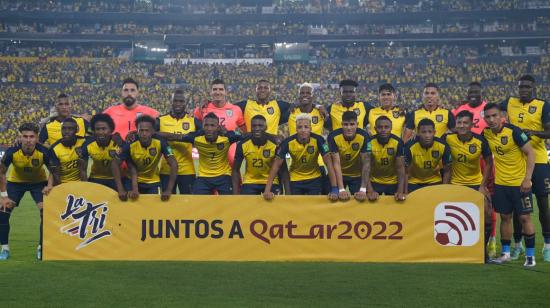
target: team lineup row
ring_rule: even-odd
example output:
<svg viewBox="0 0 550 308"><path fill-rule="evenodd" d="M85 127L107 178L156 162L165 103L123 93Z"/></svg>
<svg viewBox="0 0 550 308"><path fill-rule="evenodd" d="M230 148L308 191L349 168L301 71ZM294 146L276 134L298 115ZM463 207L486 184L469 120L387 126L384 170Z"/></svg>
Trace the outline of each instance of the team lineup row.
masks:
<svg viewBox="0 0 550 308"><path fill-rule="evenodd" d="M352 195L358 200L376 200L380 194L394 195L397 201L406 200L406 194L424 186L445 183L469 186L485 194L500 214L506 231L501 230L504 239L511 237L512 212L520 217L530 259L527 263L534 265L534 258L529 250L534 242L534 229L530 219L532 208L530 198L531 184L537 197L545 241L550 240L547 196L550 184L550 173L544 139L548 138L549 108L547 103L535 98L535 79L525 75L519 80L518 95L499 105L482 102L480 84L472 83L468 90L468 103L453 112L439 107L437 84L427 84L423 91L423 107L406 115L395 105L395 90L389 83L380 87L380 107L373 108L369 103L356 101L356 82L345 79L340 85L342 101L325 109L314 104L314 88L309 83L300 86L298 104L270 100L270 83L261 79L256 87L257 100L248 100L234 105L225 101L225 87L222 80L212 82L211 101L189 113L185 107L184 93L180 89L173 92L171 113L160 116L155 110L138 104L138 84L130 79L123 81L122 104L109 108L91 119L91 135L86 140L87 120L70 114L70 101L62 94L55 103L58 114L39 131L36 125L28 123L21 126L20 144L7 150L0 166L0 189L2 193L2 209L8 215L27 190L41 207L43 193L48 193L56 184L73 181L86 180L108 186L116 190L121 200L138 198L139 194L157 193L161 187L161 199L166 201L178 186L180 193L209 194L215 191L220 194L261 194L268 200L283 191L287 194L327 194L331 200L348 200ZM288 122L290 137L284 139L276 134L278 125ZM199 152L199 169L196 178L192 154L192 146ZM330 131L326 142L322 135L324 127ZM493 189L491 182L493 164L496 170ZM510 124L505 124L503 111L507 112ZM245 165L242 179L239 172L244 161ZM87 173L89 159L92 163L89 177ZM50 178L46 176L44 165L50 170ZM11 164L11 169L6 179L6 171Z"/></svg>

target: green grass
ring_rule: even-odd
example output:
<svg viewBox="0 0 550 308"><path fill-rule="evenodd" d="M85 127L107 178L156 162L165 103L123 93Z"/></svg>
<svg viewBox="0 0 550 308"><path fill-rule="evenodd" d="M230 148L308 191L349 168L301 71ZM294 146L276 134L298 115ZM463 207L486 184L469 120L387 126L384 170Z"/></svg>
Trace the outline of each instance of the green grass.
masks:
<svg viewBox="0 0 550 308"><path fill-rule="evenodd" d="M537 252L538 264L535 270L524 270L520 260L507 265L415 264L301 263L273 263L253 262L239 263L207 262L41 262L35 261L36 240L38 235L38 212L26 195L23 203L15 212L11 220L12 229L10 244L12 256L9 260L0 263L0 307L33 306L104 306L108 305L127 306L205 306L356 306L373 305L396 306L470 306L474 307L507 306L531 306L548 307L547 291L550 286L550 263L542 263L540 229L537 238Z"/></svg>

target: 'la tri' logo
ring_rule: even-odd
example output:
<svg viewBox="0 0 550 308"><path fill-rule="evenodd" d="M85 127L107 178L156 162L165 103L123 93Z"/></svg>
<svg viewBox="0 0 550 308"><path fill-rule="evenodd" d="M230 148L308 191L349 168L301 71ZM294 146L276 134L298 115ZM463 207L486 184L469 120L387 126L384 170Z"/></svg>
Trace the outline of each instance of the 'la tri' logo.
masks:
<svg viewBox="0 0 550 308"><path fill-rule="evenodd" d="M105 229L108 209L107 203L100 203L95 205L82 197L77 198L70 194L67 197L66 209L64 213L59 217L68 223L65 226L61 227L60 231L71 236L77 236L82 242L75 248L78 250L102 238L112 235L111 231Z"/></svg>

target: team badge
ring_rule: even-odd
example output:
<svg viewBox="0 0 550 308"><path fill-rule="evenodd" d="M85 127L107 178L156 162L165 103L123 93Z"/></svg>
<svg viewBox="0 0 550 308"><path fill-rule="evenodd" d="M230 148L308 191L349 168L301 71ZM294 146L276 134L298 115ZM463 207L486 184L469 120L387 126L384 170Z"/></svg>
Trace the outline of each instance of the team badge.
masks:
<svg viewBox="0 0 550 308"><path fill-rule="evenodd" d="M309 154L313 154L315 150L313 146L309 146L307 147L307 151Z"/></svg>
<svg viewBox="0 0 550 308"><path fill-rule="evenodd" d="M32 158L31 163L33 167L38 167L40 163L39 159L33 159Z"/></svg>
<svg viewBox="0 0 550 308"><path fill-rule="evenodd" d="M358 115L360 115L360 109L359 108L355 108L353 111Z"/></svg>
<svg viewBox="0 0 550 308"><path fill-rule="evenodd" d="M471 144L469 147L469 151L472 155L473 154L476 152L477 148L475 144Z"/></svg>
<svg viewBox="0 0 550 308"><path fill-rule="evenodd" d="M80 157L82 156L82 148L80 147L76 147L75 150L76 154Z"/></svg>
<svg viewBox="0 0 550 308"><path fill-rule="evenodd" d="M108 151L109 157L113 158L117 157L118 154L116 150L110 150Z"/></svg>
<svg viewBox="0 0 550 308"><path fill-rule="evenodd" d="M351 147L354 151L357 151L359 148L359 143L353 143Z"/></svg>
<svg viewBox="0 0 550 308"><path fill-rule="evenodd" d="M533 114L537 111L537 107L535 106L529 106L528 112L531 114Z"/></svg>
<svg viewBox="0 0 550 308"><path fill-rule="evenodd" d="M435 119L436 119L437 122L442 122L443 120L443 115L436 115Z"/></svg>
<svg viewBox="0 0 550 308"><path fill-rule="evenodd" d="M273 115L274 113L274 108L272 107L268 107L267 110L266 110L269 115Z"/></svg>
<svg viewBox="0 0 550 308"><path fill-rule="evenodd" d="M387 148L387 154L391 156L393 156L395 152L394 148Z"/></svg>
<svg viewBox="0 0 550 308"><path fill-rule="evenodd" d="M150 156L156 156L157 154L157 149L155 148L150 148L149 151Z"/></svg>
<svg viewBox="0 0 550 308"><path fill-rule="evenodd" d="M395 119L399 118L400 114L400 112L398 111L393 111L392 114Z"/></svg>
<svg viewBox="0 0 550 308"><path fill-rule="evenodd" d="M227 117L232 117L233 115L233 110L226 110L226 113Z"/></svg>
<svg viewBox="0 0 550 308"><path fill-rule="evenodd" d="M191 125L187 122L183 122L185 123L182 123L182 129L185 130L189 130L190 126Z"/></svg>
<svg viewBox="0 0 550 308"><path fill-rule="evenodd" d="M269 158L271 154L271 151L269 150L264 150L263 153L263 157L265 158Z"/></svg>
<svg viewBox="0 0 550 308"><path fill-rule="evenodd" d="M507 136L503 136L502 138L501 136L501 143L502 145L506 145L508 142L508 138Z"/></svg>
<svg viewBox="0 0 550 308"><path fill-rule="evenodd" d="M312 118L312 122L313 124L317 124L319 121L318 116L313 116Z"/></svg>
<svg viewBox="0 0 550 308"><path fill-rule="evenodd" d="M432 157L436 159L440 157L440 152L438 151L432 151Z"/></svg>
<svg viewBox="0 0 550 308"><path fill-rule="evenodd" d="M217 143L217 149L219 150L223 150L224 148L224 144L223 143L219 143L218 145Z"/></svg>

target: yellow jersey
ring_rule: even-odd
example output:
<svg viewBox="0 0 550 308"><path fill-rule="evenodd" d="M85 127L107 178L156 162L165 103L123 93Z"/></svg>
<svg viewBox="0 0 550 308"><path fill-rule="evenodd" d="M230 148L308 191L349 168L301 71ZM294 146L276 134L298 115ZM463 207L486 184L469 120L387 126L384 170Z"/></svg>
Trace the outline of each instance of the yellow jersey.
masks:
<svg viewBox="0 0 550 308"><path fill-rule="evenodd" d="M50 151L50 162L51 166L55 166L60 168L60 179L62 183L74 181L80 181L80 177L79 160L81 156L82 152L82 147L84 144L86 139L77 135L76 144L70 147L65 146L61 143L61 139L56 142L51 146Z"/></svg>
<svg viewBox="0 0 550 308"><path fill-rule="evenodd" d="M327 142L331 153L337 153L339 154L342 173L343 176L354 177L361 177L362 165L361 153L367 153L369 141L369 138L367 132L359 128L358 129L353 139L348 141L344 137L342 128L335 130L328 135Z"/></svg>
<svg viewBox="0 0 550 308"><path fill-rule="evenodd" d="M156 138L152 138L151 144L145 148L139 140L124 145L121 150L120 159L133 164L137 168L138 183L147 184L152 184L160 182L159 171L159 164L162 156L173 156L172 150L165 140Z"/></svg>
<svg viewBox="0 0 550 308"><path fill-rule="evenodd" d="M90 138L82 147L82 151L81 158L86 161L90 158L92 159L92 165L89 177L95 179L112 179L114 178L112 173L111 166L112 159L118 157L120 149L116 143L112 139L106 147L101 147L94 138Z"/></svg>
<svg viewBox="0 0 550 308"><path fill-rule="evenodd" d="M243 184L259 184L266 185L272 163L275 157L277 145L272 140L266 140L266 143L262 145L255 145L251 138L249 137L238 143L236 147L235 160L240 160L245 162L245 172L243 176ZM274 178L274 184L278 184L278 178Z"/></svg>
<svg viewBox="0 0 550 308"><path fill-rule="evenodd" d="M276 100L272 100L265 104L260 104L254 100L246 100L235 104L240 107L243 113L244 118L247 131L251 132L251 119L257 115L261 115L266 118L267 126L266 132L273 135L278 135L278 126L287 122L288 118L288 113L291 105L287 102Z"/></svg>
<svg viewBox="0 0 550 308"><path fill-rule="evenodd" d="M19 183L38 183L47 181L47 177L44 169L49 163L48 149L39 144L37 144L32 154L28 156L24 154L20 146L15 147L11 147L7 149L2 158L2 164L7 168L11 165L12 167L6 179L10 182Z"/></svg>
<svg viewBox="0 0 550 308"><path fill-rule="evenodd" d="M439 107L432 111L431 112L422 107L415 111L408 114L406 120L405 127L409 129L414 130L417 128L418 124L421 120L426 118L432 120L435 125L435 137L441 138L447 131L453 129L455 126L455 121L454 117L450 111Z"/></svg>
<svg viewBox="0 0 550 308"><path fill-rule="evenodd" d="M410 167L409 180L408 182L412 184L432 184L442 182L440 171L443 165L450 164L452 159L449 147L440 138L435 138L432 146L428 148L422 147L418 139L418 138L408 141L405 147L405 163Z"/></svg>
<svg viewBox="0 0 550 308"><path fill-rule="evenodd" d="M368 113L368 120L369 132L371 136L376 135L375 127L375 123L377 119L381 116L385 116L389 118L392 123L392 127L391 134L392 134L401 138L405 122L405 115L403 111L401 111L399 107L394 107L390 110L386 110L380 107L376 107L371 109Z"/></svg>
<svg viewBox="0 0 550 308"><path fill-rule="evenodd" d="M510 124L504 124L500 132L495 133L489 128L484 129L483 134L488 143L492 153L495 164L495 184L506 186L520 186L526 174L526 158L521 149L529 140L528 136L517 127Z"/></svg>
<svg viewBox="0 0 550 308"><path fill-rule="evenodd" d="M354 102L351 106L347 107L340 102L339 103L335 103L329 106L327 110L330 116L328 120L326 126L329 131L333 131L342 127L342 116L345 111L353 111L357 114L358 118L358 128L364 128L367 124L367 116L368 112L372 107L369 103L365 102Z"/></svg>
<svg viewBox="0 0 550 308"><path fill-rule="evenodd" d="M183 118L176 118L169 114L167 114L159 117L157 121L157 131L166 133L179 134L188 134L201 129L201 123L197 119L186 114ZM193 147L191 143L175 141L169 141L168 144L171 148L178 165L178 175L195 175L195 171L194 162L192 156L192 149ZM160 174L166 175L170 175L170 168L164 156L161 160Z"/></svg>
<svg viewBox="0 0 550 308"><path fill-rule="evenodd" d="M299 143L296 135L293 135L283 141L277 151L277 157L284 160L286 159L286 155L289 154L292 160L289 170L291 181L303 181L317 178L321 176L320 167L318 161L318 157L329 153L329 149L324 139L319 135L312 133L307 144L303 144Z"/></svg>
<svg viewBox="0 0 550 308"><path fill-rule="evenodd" d="M322 135L324 126L324 120L320 112L317 108L313 108L309 114L311 117L311 132L318 135ZM289 136L296 134L296 118L298 115L303 113L299 108L295 108L295 109L291 111L288 120Z"/></svg>
<svg viewBox="0 0 550 308"><path fill-rule="evenodd" d="M394 135L390 135L390 137L386 143L382 143L381 139L376 135L374 135L369 143L369 148L371 165L370 178L371 182L381 184L397 184L398 180L396 159L404 156L404 145L401 139Z"/></svg>
<svg viewBox="0 0 550 308"><path fill-rule="evenodd" d="M39 142L43 144L46 143L52 145L56 142L62 138L61 129L62 122L56 118L52 118L40 131L39 136ZM88 135L89 127L89 122L83 118L76 116L71 117L77 122L79 130L76 134L77 136L84 137Z"/></svg>
<svg viewBox="0 0 550 308"><path fill-rule="evenodd" d="M550 104L540 99L534 99L527 103L523 103L516 97L511 97L501 103L501 109L507 112L510 124L514 125L523 130L544 131L544 127L550 120ZM548 164L548 155L545 144L545 140L536 136L532 136L529 138L535 152L535 163L540 164Z"/></svg>
<svg viewBox="0 0 550 308"><path fill-rule="evenodd" d="M482 171L480 165L480 159L491 157L491 152L487 142L483 136L473 133L470 140L464 142L459 139L456 133L444 135L442 139L446 142L450 149L452 158L451 169L451 184L462 185L480 185L482 181Z"/></svg>

